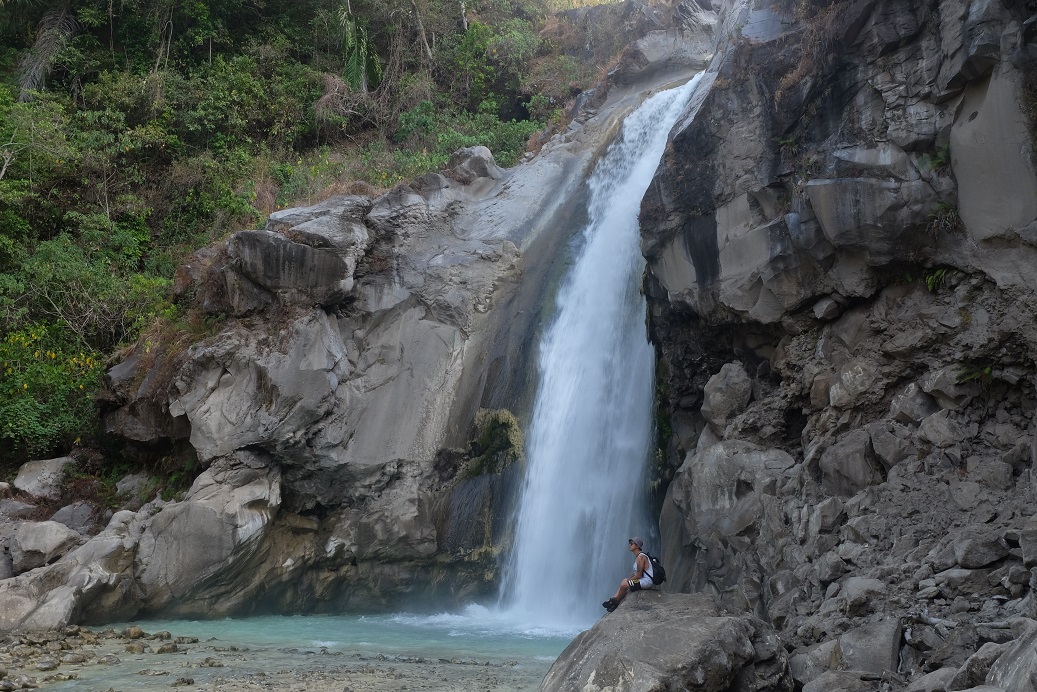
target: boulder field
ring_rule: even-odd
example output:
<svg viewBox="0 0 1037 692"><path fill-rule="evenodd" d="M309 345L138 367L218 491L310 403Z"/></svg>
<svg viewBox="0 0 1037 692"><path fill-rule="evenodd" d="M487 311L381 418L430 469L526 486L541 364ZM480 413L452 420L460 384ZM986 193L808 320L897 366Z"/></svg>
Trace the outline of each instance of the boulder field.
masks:
<svg viewBox="0 0 1037 692"><path fill-rule="evenodd" d="M674 131L640 214L649 332L657 350L663 453L659 469L661 553L670 577L661 591L635 594L571 644L544 680L544 690L1037 691L1037 379L1037 80L1037 5L973 0L687 0L670 6L640 6L637 34L608 82L577 100L570 127L513 170L499 170L486 149L460 151L449 169L377 196L347 196L273 214L266 226L197 253L178 275L179 296L223 318L215 332L185 347L141 348L110 372L108 430L144 448L188 449L204 469L183 498L124 509L98 528L72 506L48 521L31 523L32 497L46 496L69 460L37 465L15 483L18 498L1 500L0 628L47 628L148 615L238 615L265 610L375 608L410 597L467 599L492 587L508 536L509 494L519 471L512 452L473 444L492 420L514 437L510 414L528 405L531 344L559 267L565 227L579 226L583 176L643 92L705 70L696 93Z"/></svg>

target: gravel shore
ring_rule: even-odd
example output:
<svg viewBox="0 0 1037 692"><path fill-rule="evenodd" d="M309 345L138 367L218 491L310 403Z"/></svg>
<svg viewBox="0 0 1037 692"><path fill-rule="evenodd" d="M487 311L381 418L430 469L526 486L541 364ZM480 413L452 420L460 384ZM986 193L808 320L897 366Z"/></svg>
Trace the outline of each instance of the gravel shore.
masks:
<svg viewBox="0 0 1037 692"><path fill-rule="evenodd" d="M22 689L85 690L101 692L143 692L173 688L229 691L261 690L358 692L362 690L525 691L538 689L551 661L528 662L373 655L317 649L243 647L213 639L201 641L194 637L174 637L167 632L148 633L136 626L120 631L93 631L75 626L48 633L10 633L0 641L0 692Z"/></svg>

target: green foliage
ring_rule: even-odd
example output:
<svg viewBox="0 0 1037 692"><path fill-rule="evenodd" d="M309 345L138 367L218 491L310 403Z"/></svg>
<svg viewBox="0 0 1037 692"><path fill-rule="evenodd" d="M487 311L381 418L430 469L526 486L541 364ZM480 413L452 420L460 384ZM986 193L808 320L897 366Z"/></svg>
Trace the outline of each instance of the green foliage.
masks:
<svg viewBox="0 0 1037 692"><path fill-rule="evenodd" d="M354 89L366 93L369 88L377 87L382 77L382 67L369 36L368 28L351 13L347 6L339 6L336 16L342 38L341 42L344 59L342 74L345 81Z"/></svg>
<svg viewBox="0 0 1037 692"><path fill-rule="evenodd" d="M445 39L439 49L440 61L443 67L443 77L454 102L464 104L469 107L474 107L488 96L497 76L496 69L490 61L487 51L494 37L492 28L480 22L472 22L469 26L468 31Z"/></svg>
<svg viewBox="0 0 1037 692"><path fill-rule="evenodd" d="M932 270L926 271L923 277L929 292L933 292L946 285L949 275L950 270L947 268L938 268Z"/></svg>
<svg viewBox="0 0 1037 692"><path fill-rule="evenodd" d="M993 371L991 366L972 365L970 366L961 366L956 374L956 384L962 384L975 381L989 384L992 380L992 375Z"/></svg>
<svg viewBox="0 0 1037 692"><path fill-rule="evenodd" d="M485 47L487 56L506 70L516 75L525 71L525 67L535 58L541 47L541 40L531 22L516 18L508 20L487 43Z"/></svg>
<svg viewBox="0 0 1037 692"><path fill-rule="evenodd" d="M499 473L508 465L521 459L523 454L523 436L517 420L511 412L505 409L480 409L477 413L475 422L476 434L470 446L470 459L467 469L467 476L473 477L487 473Z"/></svg>
<svg viewBox="0 0 1037 692"><path fill-rule="evenodd" d="M529 137L543 127L543 123L534 121L502 121L496 114L497 109L496 101L487 98L480 106L478 112L452 112L444 108L437 109L430 101L424 101L415 108L400 115L396 139L412 143L411 151L421 148L422 156L411 155L404 157L407 161L421 161L420 165L413 167L411 172L417 172L424 166L443 167L453 152L460 148L475 146L487 146L500 166L513 166L525 148L525 144ZM424 173L431 168L419 171Z"/></svg>
<svg viewBox="0 0 1037 692"><path fill-rule="evenodd" d="M0 461L24 459L26 455L45 454L67 446L82 436L92 433L97 420L92 401L104 370L97 351L82 351L76 339L59 325L35 323L6 334L0 344L0 447Z"/></svg>
<svg viewBox="0 0 1037 692"><path fill-rule="evenodd" d="M83 233L91 237L107 228L111 233L105 238L109 243L90 252L65 233L40 244L15 277L17 286L24 289L24 295L9 298L19 301L29 317L43 316L57 323L74 336L80 348L110 350L125 341L165 308L163 298L169 282L166 278L120 270L120 264L131 263L139 249L131 231L92 216L86 222L97 225Z"/></svg>
<svg viewBox="0 0 1037 692"><path fill-rule="evenodd" d="M545 123L560 116L560 109L556 108L553 100L548 96L539 92L533 96L526 102L525 106L532 120Z"/></svg>
<svg viewBox="0 0 1037 692"><path fill-rule="evenodd" d="M259 3L230 0L170 2L131 0L115 5L94 0L0 2L0 130L0 340L19 339L40 328L56 344L41 351L55 354L51 367L69 354L88 353L93 364L141 337L183 320L167 296L174 271L187 253L241 228L254 227L275 208L317 201L331 192L371 184L375 191L445 166L458 147L487 145L501 166L516 163L531 136L559 113L576 86L589 84L598 68L573 58L591 38L597 52L604 38L543 31L553 21L548 0L485 0L467 7L467 28L459 19L457 5L420 0ZM37 372L8 405L28 436L5 447L11 457L59 447L90 431L87 402L29 400L24 392L61 389Z"/></svg>
<svg viewBox="0 0 1037 692"><path fill-rule="evenodd" d="M930 153L925 153L919 156L918 164L920 168L938 172L947 170L951 164L951 159L950 144L948 143Z"/></svg>

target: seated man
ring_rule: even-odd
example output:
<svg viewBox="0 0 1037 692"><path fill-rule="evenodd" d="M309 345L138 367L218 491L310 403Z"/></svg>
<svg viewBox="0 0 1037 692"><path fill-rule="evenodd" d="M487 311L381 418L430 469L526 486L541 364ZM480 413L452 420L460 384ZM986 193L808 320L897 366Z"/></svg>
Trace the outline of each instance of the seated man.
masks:
<svg viewBox="0 0 1037 692"><path fill-rule="evenodd" d="M629 592L653 588L654 584L652 564L647 554L642 551L644 541L638 537L628 539L628 549L635 554L635 562L630 577L621 581L615 595L601 604L609 612L613 612Z"/></svg>

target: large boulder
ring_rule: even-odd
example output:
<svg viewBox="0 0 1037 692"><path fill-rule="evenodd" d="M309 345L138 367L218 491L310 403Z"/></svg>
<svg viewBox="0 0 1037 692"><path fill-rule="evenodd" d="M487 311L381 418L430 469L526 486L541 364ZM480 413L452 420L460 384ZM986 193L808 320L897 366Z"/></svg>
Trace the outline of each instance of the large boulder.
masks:
<svg viewBox="0 0 1037 692"><path fill-rule="evenodd" d="M701 411L703 416L721 432L732 417L742 412L749 401L752 390L752 383L743 366L737 363L727 363L708 381L703 391L703 403Z"/></svg>
<svg viewBox="0 0 1037 692"><path fill-rule="evenodd" d="M43 522L21 522L14 527L8 539L14 572L18 574L51 563L79 544L83 540L78 532L56 521L45 521Z"/></svg>
<svg viewBox="0 0 1037 692"><path fill-rule="evenodd" d="M21 466L13 483L15 488L31 496L54 500L60 497L63 489L66 467L70 465L75 465L75 459L71 457L62 457L52 459L31 461Z"/></svg>
<svg viewBox="0 0 1037 692"><path fill-rule="evenodd" d="M248 563L281 505L281 470L262 456L242 451L220 459L196 479L183 501L166 506L149 520L140 538L136 558L138 583L143 592L142 609L151 612L167 611L172 613L198 616L228 614L227 597L239 588L228 575L240 570Z"/></svg>
<svg viewBox="0 0 1037 692"><path fill-rule="evenodd" d="M823 487L829 492L836 495L850 496L869 486L877 484L883 480L882 467L876 458L869 433L865 430L855 430L846 435L822 454L819 461Z"/></svg>
<svg viewBox="0 0 1037 692"><path fill-rule="evenodd" d="M133 560L138 539L142 529L142 520L135 512L123 511L114 515L105 530L55 563L0 581L0 631L17 628L32 629L57 629L74 621L101 622L133 618L139 610L139 593L133 577Z"/></svg>
<svg viewBox="0 0 1037 692"><path fill-rule="evenodd" d="M742 574L724 559L731 554L731 543L738 535L761 535L773 531L784 532L780 508L775 502L775 494L796 462L786 452L740 441L723 441L701 450L685 462L669 487L663 509L662 522L669 528L663 532L663 555L676 557L668 567L668 583L677 590L697 590L714 578L727 588L739 582ZM753 574L751 579L756 580L761 575Z"/></svg>
<svg viewBox="0 0 1037 692"><path fill-rule="evenodd" d="M668 595L651 590L630 595L616 611L604 617L589 630L577 636L550 668L540 690L553 692L690 689L717 692L748 692L752 690L792 691L793 685L785 653L764 623L749 616L722 615L713 600L701 595Z"/></svg>
<svg viewBox="0 0 1037 692"><path fill-rule="evenodd" d="M1003 649L990 666L985 679L985 684L1016 692L1037 692L1037 657L1033 654L1037 646L1037 622L1031 619L1019 618L1011 623L1017 638Z"/></svg>

